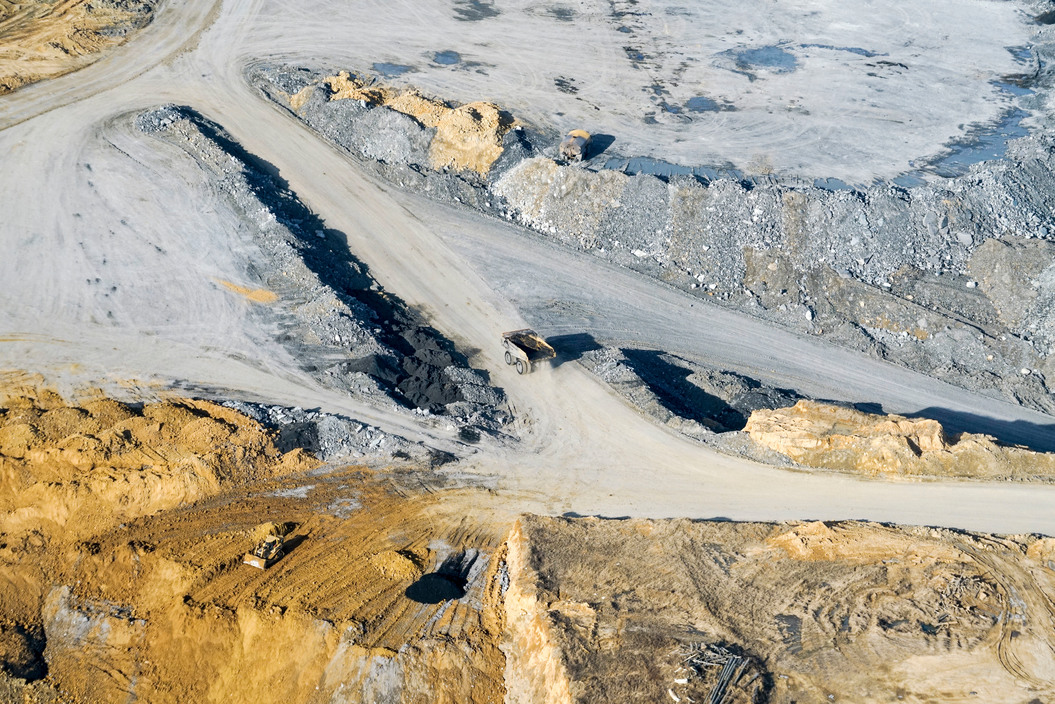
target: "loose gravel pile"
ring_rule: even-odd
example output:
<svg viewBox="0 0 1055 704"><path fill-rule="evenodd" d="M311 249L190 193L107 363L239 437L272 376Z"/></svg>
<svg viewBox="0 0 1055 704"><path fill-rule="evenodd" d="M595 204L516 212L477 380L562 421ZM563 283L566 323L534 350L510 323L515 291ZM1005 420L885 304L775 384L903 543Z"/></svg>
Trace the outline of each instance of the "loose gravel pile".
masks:
<svg viewBox="0 0 1055 704"><path fill-rule="evenodd" d="M1020 89L1015 108L1032 112L1031 135L1010 142L1003 158L977 163L953 179L920 173L912 186L884 183L853 189L782 180L773 176L755 179L633 173L625 159L622 172L604 167L616 160L610 152L579 165L556 160L559 133L520 127L505 134L505 150L485 179L475 174L430 170L426 147L433 132L403 114L364 102L330 99L321 78L334 72L281 65L254 66L248 77L265 94L393 182L446 202L458 202L521 224L560 243L651 276L707 300L972 388L986 390L1035 409L1055 411L1055 181L1055 123L1045 116L1055 47L1039 29L1029 75L1009 77ZM311 94L294 110L289 96Z"/></svg>
<svg viewBox="0 0 1055 704"><path fill-rule="evenodd" d="M220 128L188 108L168 106L141 113L135 120L140 130L178 146L198 162L208 182L239 212L263 256L247 265L246 277L278 295L278 303L261 313L280 328L279 339L312 374L324 384L381 404L400 406L423 415L436 415L460 427L495 432L510 420L503 393L491 385L452 344L395 296L383 290L370 275L367 267L349 253L342 234L328 229L292 192Z"/></svg>

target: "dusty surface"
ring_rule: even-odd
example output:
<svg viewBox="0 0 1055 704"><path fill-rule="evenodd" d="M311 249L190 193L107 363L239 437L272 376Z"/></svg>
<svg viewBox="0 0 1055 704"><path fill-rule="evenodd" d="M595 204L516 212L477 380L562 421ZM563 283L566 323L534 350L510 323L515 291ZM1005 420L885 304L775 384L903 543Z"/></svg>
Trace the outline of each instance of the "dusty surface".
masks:
<svg viewBox="0 0 1055 704"><path fill-rule="evenodd" d="M298 449L284 454L275 448L268 433L257 423L226 408L206 402L183 399L134 408L105 397L71 405L50 391L7 388L0 404L0 531L16 539L29 533L61 534L70 539L87 536L134 518L178 507L211 496L230 486L307 471L319 463Z"/></svg>
<svg viewBox="0 0 1055 704"><path fill-rule="evenodd" d="M998 121L1020 101L991 81L1036 70L1035 59L1022 47L1036 42L1031 17L1049 8L1039 5L1020 11L1017 6L984 0L964 4L932 0L921 6L895 2L876 7L864 1L819 7L797 3L775 6L759 1L701 6L668 0L600 2L489 2L371 3L364 7L319 0L292 7L268 1L251 28L273 55L337 61L346 66L370 68L390 81L462 102L485 98L536 124L555 125L557 131L578 128L615 137L611 149L623 156L646 155L690 165L734 165L750 173L773 171L812 179L834 177L858 184L895 176L946 150L946 144L966 138L972 128Z"/></svg>
<svg viewBox="0 0 1055 704"><path fill-rule="evenodd" d="M1055 449L1050 393L1050 110L1052 32L1033 3L834 5L807 16L794 4L763 13L749 5L684 10L671 4L499 6L486 1L404 4L192 0L164 5L135 38L85 69L0 97L1 219L0 367L39 373L66 395L92 385L132 408L187 396L221 400L211 418L242 408L265 426L276 453L306 447L331 460L359 455L381 473L340 469L219 487L193 504L100 523L86 539L41 530L4 542L4 666L44 700L62 689L85 701L142 697L188 701L248 694L284 700L345 699L492 699L588 689L591 643L621 631L579 629L606 603L628 608L627 589L580 596L565 611L564 641L547 637L549 586L505 578L495 558L517 513L766 520L863 519L1013 533L1055 532L1055 489L1010 482L889 482L776 468L720 453L671 431L701 404L677 404L679 374L697 364L716 370L735 412L739 384L939 420L949 433L978 432L1041 450ZM798 701L856 699L841 687L857 682L869 696L961 696L973 667L991 701L1049 699L1045 542L831 524L827 531L878 531L880 545L844 573L839 548L808 564L767 540L793 529L719 523L684 524L684 533L730 531L758 549L737 559L775 584L760 595L741 574L712 603L758 603L756 616L724 631L691 599L663 636L630 644L660 659L656 671L703 690L658 643L691 649L715 631L730 644L706 657L729 659L737 642L757 653L728 694L745 698L767 672ZM465 155L431 162L445 107L439 101L501 105L524 123L502 135L490 130ZM555 363L523 378L501 363L499 333L528 325L555 341ZM346 68L374 73L403 97L390 106L303 89ZM656 547L624 538L649 580L700 564L719 564L698 585L719 584L725 560L647 560L681 544L676 535ZM546 161L569 126L615 138L582 170ZM998 138L988 162L942 174L935 156L1025 125L1034 134L1010 145ZM270 572L245 572L238 559L272 525L300 541ZM825 574L864 600L847 621L796 603L828 589L814 577ZM622 351L624 397L575 361L600 347ZM675 163L734 162L696 175L654 177L626 159L650 152ZM839 626L803 626L801 655L784 641L782 614ZM489 410L474 419L469 400L444 397L450 388L479 390ZM589 578L613 566L620 544L601 542ZM221 663L271 673L247 690ZM481 109L452 131L461 136L492 123ZM543 559L565 550L557 534L537 541ZM669 410L665 428L626 401ZM762 16L786 41L738 24ZM846 18L870 17L867 43ZM641 598L661 608L668 598L659 586ZM923 174L863 187L912 167ZM711 419L729 429L735 418L718 406ZM847 70L860 80L828 90ZM859 101L838 110L833 94Z"/></svg>
<svg viewBox="0 0 1055 704"><path fill-rule="evenodd" d="M54 2L30 1L0 3L0 96L28 84L58 76L79 69L97 60L99 54L122 43L134 32L150 22L157 3L153 0L125 0L97 2L80 1Z"/></svg>
<svg viewBox="0 0 1055 704"><path fill-rule="evenodd" d="M949 436L939 422L929 419L911 419L895 415L876 415L838 406L802 400L790 408L752 411L744 429L754 441L803 465L859 473L871 476L907 477L952 477L1009 480L1052 480L1055 476L1055 454L1032 452L1025 448L1002 446L989 436L964 433Z"/></svg>
<svg viewBox="0 0 1055 704"><path fill-rule="evenodd" d="M1053 697L1055 667L1050 628L1052 605L1042 594L1053 587L1050 539L1004 537L863 523L744 524L712 522L526 518L510 540L511 595L509 623L523 642L548 647L547 656L532 659L534 681L551 683L553 698L524 698L519 701L708 701L729 655L738 656L722 702L949 702L992 701L1027 704Z"/></svg>
<svg viewBox="0 0 1055 704"><path fill-rule="evenodd" d="M3 503L0 507L0 574L0 667L8 677L2 685L21 694L20 678L34 681L29 694L60 691L64 702L102 702L134 697L150 701L330 701L334 696L391 701L500 702L504 659L498 649L503 617L495 605L499 596L496 555L508 524L500 511L480 520L467 518L463 506L472 496L396 475L385 478L354 468L308 473L316 464L299 452L283 459L253 420L211 404L187 401L147 405L139 413L107 398L70 407L49 393L11 397L5 402ZM274 530L285 535L287 555L265 572L241 564L242 555ZM121 439L90 467L84 450L75 458L69 444ZM186 491L186 483L201 479L209 463L228 473L205 491ZM34 431L28 449L12 446L13 429L24 437ZM241 453L235 463L221 453L205 454L215 446ZM131 487L117 493L106 480L116 475ZM11 477L39 483L12 490ZM151 490L137 493L136 477ZM26 495L35 493L36 502L27 508Z"/></svg>

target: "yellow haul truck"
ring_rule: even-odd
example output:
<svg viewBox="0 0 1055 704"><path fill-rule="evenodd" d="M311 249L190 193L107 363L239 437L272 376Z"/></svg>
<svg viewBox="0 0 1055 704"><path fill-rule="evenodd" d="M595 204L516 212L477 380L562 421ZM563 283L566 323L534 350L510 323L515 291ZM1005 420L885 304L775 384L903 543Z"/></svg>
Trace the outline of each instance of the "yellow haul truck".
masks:
<svg viewBox="0 0 1055 704"><path fill-rule="evenodd" d="M555 358L556 354L555 350L539 335L530 328L503 333L504 358L507 365L515 365L519 375L531 372L535 363Z"/></svg>

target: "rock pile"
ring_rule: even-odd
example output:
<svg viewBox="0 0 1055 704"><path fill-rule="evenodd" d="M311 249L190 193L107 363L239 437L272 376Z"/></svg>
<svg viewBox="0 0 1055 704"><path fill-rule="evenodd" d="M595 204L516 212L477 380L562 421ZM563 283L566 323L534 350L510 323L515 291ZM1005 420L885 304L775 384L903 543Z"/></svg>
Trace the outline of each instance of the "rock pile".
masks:
<svg viewBox="0 0 1055 704"><path fill-rule="evenodd" d="M494 431L510 420L502 392L490 386L486 377L472 368L454 346L398 298L380 288L364 264L350 255L339 234L331 231L279 179L257 166L256 160L219 127L188 108L168 106L141 113L135 120L141 130L177 145L198 163L210 187L225 195L229 205L242 215L261 254L247 265L246 278L277 294L278 301L260 312L280 328L283 344L324 384L378 403L402 406L426 415L443 415L449 422Z"/></svg>
<svg viewBox="0 0 1055 704"><path fill-rule="evenodd" d="M260 89L335 143L376 162L374 169L400 185L449 202L459 202L520 223L556 241L657 278L700 297L971 388L994 389L1013 401L1043 410L1055 410L1055 327L1049 313L1055 269L1055 198L1050 174L1055 172L1055 129L1040 121L1033 135L1010 142L1004 158L974 165L963 176L922 181L911 187L884 182L857 189L834 189L768 176L756 179L636 173L609 170L611 153L576 166L556 161L557 133L518 127L508 131L484 181L476 172L445 173L434 170L428 145L433 142L430 112L419 107L420 120L367 100L334 100L314 87L306 100L301 92L319 84L329 74L286 66L256 67L249 76ZM1035 87L1049 84L1051 77L1043 73L1027 78ZM1032 49L1042 58L1053 51L1040 43ZM1004 276L1024 265L1023 276Z"/></svg>
<svg viewBox="0 0 1055 704"><path fill-rule="evenodd" d="M931 419L910 419L902 416L870 414L848 408L804 400L790 408L754 411L748 420L745 431L759 444L783 454L803 465L875 476L894 477L944 477L1023 480L1042 479L1049 481L1055 479L1055 454L1039 453L1024 448L1000 445L990 436L965 433L955 436L947 434L941 424Z"/></svg>

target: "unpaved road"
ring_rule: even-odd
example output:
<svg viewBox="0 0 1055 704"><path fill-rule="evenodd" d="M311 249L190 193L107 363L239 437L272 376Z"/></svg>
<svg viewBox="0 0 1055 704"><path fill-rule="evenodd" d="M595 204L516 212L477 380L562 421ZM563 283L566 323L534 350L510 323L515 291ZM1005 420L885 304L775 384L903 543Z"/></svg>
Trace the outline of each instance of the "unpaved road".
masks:
<svg viewBox="0 0 1055 704"><path fill-rule="evenodd" d="M1002 532L1055 532L1055 488L1017 485L894 484L772 469L710 452L649 423L574 363L521 378L501 363L495 343L499 332L532 321L550 333L589 332L599 339L647 344L744 370L758 377L819 395L882 403L887 411L946 408L1038 445L1049 442L1054 419L822 345L714 308L586 258L560 253L503 225L413 198L363 176L348 159L253 93L240 78L245 62L271 53L267 35L254 36L251 21L265 6L260 0L227 1L216 13L208 0L168 5L149 29L107 58L78 73L0 99L0 200L5 215L0 226L0 367L37 371L70 384L101 380L177 381L352 415L414 439L447 446L454 436L442 427L415 424L409 416L376 411L317 386L254 323L253 317L209 282L239 270L238 224L210 218L208 203L195 203L168 170L192 179L175 153L151 153L117 116L166 101L189 105L224 126L250 152L273 164L292 189L332 227L347 235L350 247L387 289L429 313L436 327L469 348L485 350L472 359L509 393L524 441L517 445L483 445L457 468L491 478L499 490L499 502L525 510L606 515L724 517L741 519L858 518L952 526Z"/></svg>

